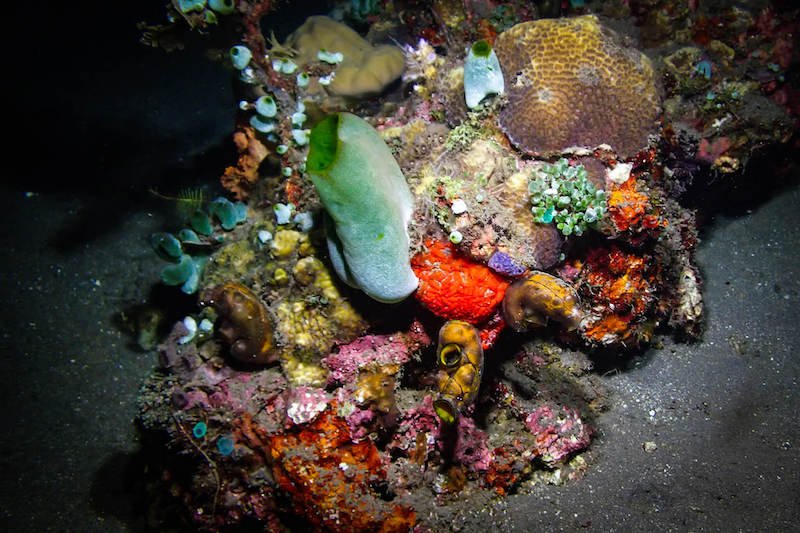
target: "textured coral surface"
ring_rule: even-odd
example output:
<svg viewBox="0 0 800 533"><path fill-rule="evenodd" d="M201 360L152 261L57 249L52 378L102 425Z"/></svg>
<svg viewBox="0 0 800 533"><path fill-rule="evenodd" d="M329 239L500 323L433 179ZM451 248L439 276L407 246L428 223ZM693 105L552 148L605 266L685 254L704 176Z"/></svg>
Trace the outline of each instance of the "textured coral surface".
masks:
<svg viewBox="0 0 800 533"><path fill-rule="evenodd" d="M412 258L412 268L420 281L419 287L415 295L419 301L435 314L444 318L463 320L475 324L479 323L489 317L501 301L509 283L484 265L476 263L460 255L452 245L439 241L428 241L427 252L421 253Z"/></svg>
<svg viewBox="0 0 800 533"><path fill-rule="evenodd" d="M506 79L509 103L500 114L500 124L513 143L522 150L532 153L558 152L573 146L593 147L602 143L610 144L620 155L629 156L647 144L648 133L652 132L659 107L652 66L647 58L636 50L621 46L618 35L600 25L596 16L585 16L569 19L546 19L518 24L498 36L494 45Z"/></svg>

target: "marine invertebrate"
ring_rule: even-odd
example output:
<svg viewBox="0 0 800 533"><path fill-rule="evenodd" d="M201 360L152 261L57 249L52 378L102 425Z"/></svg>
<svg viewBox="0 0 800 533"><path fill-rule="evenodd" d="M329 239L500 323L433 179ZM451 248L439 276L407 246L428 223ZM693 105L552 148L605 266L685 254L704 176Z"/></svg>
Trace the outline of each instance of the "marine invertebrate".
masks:
<svg viewBox="0 0 800 533"><path fill-rule="evenodd" d="M478 332L471 324L458 320L450 320L440 328L436 358L439 371L438 386L439 394L433 405L436 413L443 422L452 424L458 419L458 414L473 403L479 390L483 368L483 350Z"/></svg>
<svg viewBox="0 0 800 533"><path fill-rule="evenodd" d="M201 304L214 307L219 316L218 333L225 343L229 345L230 356L240 361L253 364L268 364L277 360L278 354L275 348L272 323L266 307L260 299L252 290L236 282L228 282L206 290L201 298Z"/></svg>
<svg viewBox="0 0 800 533"><path fill-rule="evenodd" d="M379 94L402 75L405 62L403 51L398 47L390 45L373 46L349 27L325 16L311 16L296 30L288 38L285 45L297 51L294 60L300 67L317 60L320 49L330 53L340 53L344 57L336 68L334 77L327 86L327 90L335 95L356 98L363 98Z"/></svg>
<svg viewBox="0 0 800 533"><path fill-rule="evenodd" d="M306 168L330 217L327 229L328 246L333 264L341 279L380 302L395 302L406 298L417 286L417 279L409 265L409 240L407 225L413 213L413 199L402 173L391 152L374 128L361 118L348 113L336 113L328 116L315 125L312 131Z"/></svg>
<svg viewBox="0 0 800 533"><path fill-rule="evenodd" d="M550 320L557 322L570 332L579 326L583 316L578 295L574 288L569 284L561 279L544 272L535 271L530 276L511 285L506 292L502 305L503 316L507 324L517 331L526 331L532 327L545 327Z"/></svg>
<svg viewBox="0 0 800 533"><path fill-rule="evenodd" d="M415 296L422 304L436 315L451 320L463 320L472 324L478 324L489 318L502 300L509 282L482 264L476 263L461 255L451 243L447 242L429 240L425 243L427 250L419 253L412 258L411 265L419 280L420 284Z"/></svg>
<svg viewBox="0 0 800 533"><path fill-rule="evenodd" d="M636 50L624 47L618 35L601 25L595 16L587 15L573 18L543 19L519 24L500 34L493 44L505 76L509 103L500 113L500 125L511 140L520 150L534 154L547 154L561 152L571 147L594 147L602 143L610 144L619 155L627 157L647 145L649 134L654 130L659 104L653 67L646 56Z"/></svg>
<svg viewBox="0 0 800 533"><path fill-rule="evenodd" d="M475 109L488 95L504 94L504 79L497 56L488 42L484 40L479 40L470 47L464 66L464 87L466 104L468 108Z"/></svg>
<svg viewBox="0 0 800 533"><path fill-rule="evenodd" d="M585 167L581 163L572 167L564 157L552 165L545 164L536 171L529 184L529 191L531 195L532 212L537 222L546 223L554 223L561 233L567 236L574 234L578 236L582 235L586 228L594 224L605 216L606 200L605 192L596 188L588 178Z"/></svg>

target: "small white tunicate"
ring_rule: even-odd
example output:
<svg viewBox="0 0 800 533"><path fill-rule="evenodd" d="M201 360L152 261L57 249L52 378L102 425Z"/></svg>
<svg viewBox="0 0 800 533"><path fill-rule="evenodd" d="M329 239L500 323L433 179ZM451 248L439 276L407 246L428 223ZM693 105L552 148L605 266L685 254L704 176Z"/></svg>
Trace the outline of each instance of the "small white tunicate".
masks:
<svg viewBox="0 0 800 533"><path fill-rule="evenodd" d="M265 230L260 230L257 235L259 240L262 244L269 242L273 237L271 233L269 231Z"/></svg>
<svg viewBox="0 0 800 533"><path fill-rule="evenodd" d="M320 77L319 82L321 85L326 86L330 84L333 80L335 76L335 72L326 76Z"/></svg>
<svg viewBox="0 0 800 533"><path fill-rule="evenodd" d="M452 212L457 215L467 212L467 205L465 201L459 198L460 199L455 199L452 203L451 208Z"/></svg>
<svg viewBox="0 0 800 533"><path fill-rule="evenodd" d="M310 129L293 129L291 132L294 140L297 145L302 146L306 145L309 141Z"/></svg>
<svg viewBox="0 0 800 533"><path fill-rule="evenodd" d="M213 323L210 319L204 318L200 323L198 327L201 331L205 332L209 332L213 330Z"/></svg>
<svg viewBox="0 0 800 533"><path fill-rule="evenodd" d="M282 225L286 224L290 222L292 213L294 209L294 205L290 203L286 204L278 203L273 208L275 213L276 219L277 224Z"/></svg>
<svg viewBox="0 0 800 533"><path fill-rule="evenodd" d="M463 241L463 237L462 233L457 230L453 230L449 235L449 240L454 244L458 244L462 242Z"/></svg>
<svg viewBox="0 0 800 533"><path fill-rule="evenodd" d="M310 231L313 227L313 218L310 212L303 212L302 213L298 213L294 216L293 221L298 227L302 232L306 232Z"/></svg>
<svg viewBox="0 0 800 533"><path fill-rule="evenodd" d="M197 324L195 318L188 316L183 319L183 324L187 331L187 334L179 338L177 342L182 345L186 344L192 340L195 336L197 332Z"/></svg>

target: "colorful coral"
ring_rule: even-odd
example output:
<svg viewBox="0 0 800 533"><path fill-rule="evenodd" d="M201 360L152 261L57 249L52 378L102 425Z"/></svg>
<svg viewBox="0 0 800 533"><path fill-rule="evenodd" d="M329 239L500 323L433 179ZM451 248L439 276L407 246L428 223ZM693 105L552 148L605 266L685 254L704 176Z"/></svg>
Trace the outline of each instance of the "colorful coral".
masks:
<svg viewBox="0 0 800 533"><path fill-rule="evenodd" d="M313 529L335 532L360 531L408 531L416 524L415 511L408 507L384 501L374 488L386 480L386 471L373 441L351 442L349 429L344 419L335 415L335 405L308 424L296 426L285 433L269 436L254 425L249 417L243 417L239 423L239 438L251 448L266 456L277 486L288 495L295 513L305 519Z"/></svg>
<svg viewBox="0 0 800 533"><path fill-rule="evenodd" d="M513 143L523 151L534 154L560 153L570 147L594 147L605 142L625 158L647 145L648 135L654 131L659 107L654 71L648 58L636 50L623 46L618 35L601 25L594 15L565 19L545 19L519 24L500 34L494 45L505 76L509 103L500 113L500 124Z"/></svg>
<svg viewBox="0 0 800 533"><path fill-rule="evenodd" d="M419 280L419 288L415 294L417 299L428 309L436 315L449 320L463 320L472 324L478 324L489 318L502 300L509 283L486 266L472 261L461 255L452 244L440 241L428 240L426 244L426 250L412 257L411 266Z"/></svg>

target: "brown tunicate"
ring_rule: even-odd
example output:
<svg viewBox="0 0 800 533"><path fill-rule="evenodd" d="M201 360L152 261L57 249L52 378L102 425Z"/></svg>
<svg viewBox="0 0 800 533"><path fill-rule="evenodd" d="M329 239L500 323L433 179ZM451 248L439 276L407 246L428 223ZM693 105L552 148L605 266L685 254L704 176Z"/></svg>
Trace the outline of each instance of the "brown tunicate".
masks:
<svg viewBox="0 0 800 533"><path fill-rule="evenodd" d="M583 317L579 298L574 288L566 282L552 275L538 271L533 273L525 279L513 283L506 291L502 306L503 316L507 324L516 331L526 331L533 327L545 327L550 320L557 322L570 331L577 329Z"/></svg>
<svg viewBox="0 0 800 533"><path fill-rule="evenodd" d="M437 362L439 369L439 377L438 382L439 396L434 402L434 408L441 421L452 425L456 420L459 412L469 406L475 401L480 385L483 368L483 350L477 330L467 322L459 320L450 320L440 329L437 353Z"/></svg>
<svg viewBox="0 0 800 533"><path fill-rule="evenodd" d="M212 306L219 316L218 334L229 347L231 357L242 362L261 365L274 362L279 358L274 344L273 326L266 307L257 295L250 289L236 282L228 282L206 290L201 298L201 305Z"/></svg>

